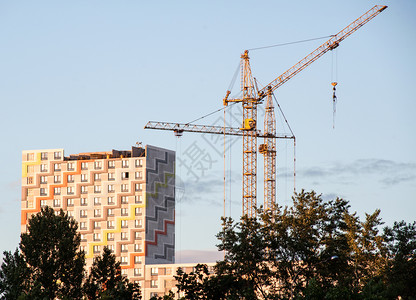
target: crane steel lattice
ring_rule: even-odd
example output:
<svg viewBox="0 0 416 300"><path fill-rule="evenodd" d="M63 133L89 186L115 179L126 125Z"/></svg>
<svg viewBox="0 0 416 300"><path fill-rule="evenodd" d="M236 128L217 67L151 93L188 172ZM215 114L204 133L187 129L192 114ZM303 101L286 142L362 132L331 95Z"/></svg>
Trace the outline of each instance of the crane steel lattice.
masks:
<svg viewBox="0 0 416 300"><path fill-rule="evenodd" d="M257 137L264 137L264 144L260 145L259 152L264 155L264 195L264 208L270 208L274 205L276 197L276 138L295 138L291 136L277 136L272 96L273 92L327 52L338 47L339 43L379 14L388 7L386 6L376 5L312 52L275 79L263 88L257 91L252 74L247 49L241 56L241 87L242 97L238 99L228 99L231 91L227 91L223 103L225 107L230 102L241 102L243 109L243 121L240 129L226 127L158 122L150 122L144 127L150 129L172 130L179 134L185 131L220 134L237 135L243 135L243 215L254 216L257 203ZM264 123L264 135L257 130L257 105L261 104L266 96L266 113Z"/></svg>

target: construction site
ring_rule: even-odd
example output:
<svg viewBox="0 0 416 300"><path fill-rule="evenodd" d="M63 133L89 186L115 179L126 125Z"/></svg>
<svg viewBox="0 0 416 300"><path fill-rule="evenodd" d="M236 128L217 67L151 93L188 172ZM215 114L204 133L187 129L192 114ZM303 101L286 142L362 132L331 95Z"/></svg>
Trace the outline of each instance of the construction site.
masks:
<svg viewBox="0 0 416 300"><path fill-rule="evenodd" d="M175 237L178 207L177 198L181 188L177 181L180 165L184 165L184 155L166 149L138 143L130 150L82 153L65 156L63 149L28 150L23 152L23 172L21 230L26 233L27 220L45 206L50 206L57 210L62 209L79 222L82 248L86 253L87 267L91 266L95 255L101 253L103 247L108 247L121 261L122 274L141 286L144 299L167 294L171 290L176 293L174 276L178 267L184 268L185 272L193 269L194 263L175 262ZM376 5L337 33L328 37L324 43L265 85L260 85L252 71L250 61L250 50L244 50L240 57L240 62L232 86L239 77L240 87L238 91L227 90L222 100L222 108L204 115L189 123L176 122L148 121L144 129L172 131L177 139L192 138L189 132L217 136L223 146L223 174L217 176L223 179L223 216L227 217L227 203L231 198L230 177L231 143L229 137L241 137L242 145L238 147L242 157L241 188L241 216L255 217L257 207L262 206L264 210L273 210L277 203L277 157L279 153L277 139L287 140L293 143L293 171L290 177L296 193L296 138L275 96L278 89L328 52L335 51L343 41L388 7ZM228 127L227 117L238 119L230 114L232 106L240 106L241 116L238 127ZM223 113L223 124L210 125L197 122L216 113ZM331 82L332 95L333 125L334 128L337 99L337 80ZM285 132L280 133L276 123L276 111L285 124ZM262 202L258 201L258 192L262 191ZM263 161L261 170L258 166L259 158ZM194 148L193 157L200 155ZM258 177L264 185L259 188ZM179 240L185 238L179 232ZM193 168L187 167L188 175ZM232 193L240 195L240 190ZM207 263L212 267L215 263Z"/></svg>
<svg viewBox="0 0 416 300"><path fill-rule="evenodd" d="M305 188L320 188L327 181L331 187L323 191L325 197L333 197L342 184L353 186L351 176L360 181L368 168L374 168L380 174L378 162L365 157L354 137L362 135L351 124L364 116L370 123L377 118L369 112L361 112L360 108L368 99L355 99L351 96L359 83L369 80L360 72L367 67L362 62L372 54L364 51L360 59L347 55L351 49L365 49L368 43L380 43L386 30L376 22L387 14L385 5L375 5L358 16L342 10L342 22L334 23L334 15L320 25L332 34L324 36L294 37L276 38L274 28L266 28L268 35L255 34L246 27L244 46L234 58L238 65L234 70L222 62L230 59L226 44L219 45L212 58L206 53L203 59L222 73L211 81L203 76L206 66L189 56L190 69L173 64L178 53L168 47L170 39L157 47L145 39L139 47L153 49L155 57L160 56L161 65L147 66L146 57L140 57L137 63L145 77L157 68L159 79L138 89L135 96L145 99L134 107L124 100L123 88L113 91L118 100L89 102L85 99L78 103L64 100L66 111L47 112L52 120L36 125L45 134L57 137L52 144L36 135L23 146L20 208L20 233L27 232L28 220L47 206L63 211L77 221L87 268L91 267L95 258L108 247L120 263L122 275L140 286L143 299L167 296L171 290L177 300L184 296L176 287L175 275L179 267L185 272L193 272L197 263L205 263L212 273L216 262L226 255L216 250L217 240L216 235L221 229L221 218L255 217L259 208L265 211L290 205L292 196ZM313 90L326 90L318 97L308 95L313 93L304 81L317 78L326 85L314 85ZM363 210L378 205L378 191L373 195L366 191L363 196L374 200L362 204ZM225 73L232 75L229 81L219 83L229 87L218 97L218 81L226 79ZM288 57L264 51L290 47ZM294 14L280 29L300 22ZM386 79L382 60L378 60L378 74ZM322 160L312 162L305 159L308 152ZM125 135L135 131L135 137L125 145ZM287 101L298 115L286 114ZM367 89L381 89L374 78ZM152 38L160 37L163 29L153 29ZM341 166L336 159L347 156L351 158ZM183 43L185 37L171 35L178 44ZM163 74L163 68L178 69L167 76ZM323 132L332 139L325 144L320 137ZM65 133L66 127L79 126L71 134ZM193 88L193 81L203 81L198 90ZM74 75L73 85L85 88ZM43 105L43 109L56 106L55 101ZM296 124L304 117L301 134ZM296 12L313 20L314 14ZM118 80L109 76L104 86ZM354 172L346 171L354 162L357 166ZM123 78L121 86L128 86L130 79ZM24 126L26 131L35 131L32 124ZM354 196L340 189L340 196ZM83 130L88 132L88 138L82 141ZM186 36L190 40L198 41L198 36ZM201 99L215 98L203 105ZM371 28L371 40L364 33ZM353 38L365 35L357 44ZM389 169L398 178L406 177ZM93 151L99 141L101 151ZM213 57L225 56L219 63ZM352 67L343 73L346 65ZM348 85L349 78L356 80ZM183 79L183 72L190 76ZM123 147L114 149L117 144Z"/></svg>

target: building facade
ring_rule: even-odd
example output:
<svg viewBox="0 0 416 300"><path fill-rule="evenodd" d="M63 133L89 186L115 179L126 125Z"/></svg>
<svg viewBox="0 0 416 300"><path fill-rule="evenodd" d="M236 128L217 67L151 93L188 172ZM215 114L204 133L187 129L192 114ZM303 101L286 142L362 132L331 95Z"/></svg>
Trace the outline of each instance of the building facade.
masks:
<svg viewBox="0 0 416 300"><path fill-rule="evenodd" d="M164 264L173 264L175 259L175 179L174 174L175 152L148 145L143 148L133 146L131 150L83 153L65 156L63 149L32 150L22 152L22 191L21 214L21 231L26 232L29 218L40 211L42 206L51 206L58 212L61 208L77 221L81 238L81 249L85 251L87 268L91 267L94 256L101 255L103 247L109 247L121 262L122 273L128 277L130 281L139 283L143 287L152 282L151 275L146 279L145 265Z"/></svg>

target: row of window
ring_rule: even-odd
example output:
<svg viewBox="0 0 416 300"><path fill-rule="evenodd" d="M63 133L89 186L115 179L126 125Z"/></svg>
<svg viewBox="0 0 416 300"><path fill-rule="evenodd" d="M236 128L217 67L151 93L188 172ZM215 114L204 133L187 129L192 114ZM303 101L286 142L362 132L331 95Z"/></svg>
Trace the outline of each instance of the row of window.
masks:
<svg viewBox="0 0 416 300"><path fill-rule="evenodd" d="M129 197L127 196L121 196L120 199L121 204L128 204L129 202ZM134 202L137 203L142 203L143 199L142 195L137 195L135 196L134 197ZM115 205L115 197L107 197L107 204L110 205ZM94 200L94 205L101 205L102 203L101 197L94 197L93 202ZM88 204L88 198L80 198L80 205L83 206L87 206ZM66 201L67 206L74 206L74 198L67 198ZM53 202L53 206L56 207L60 207L61 205L61 199L54 199ZM46 206L47 204L47 200L41 200L41 206ZM110 216L110 210L113 215L113 208L108 210ZM31 191L33 190L29 190L27 191Z"/></svg>
<svg viewBox="0 0 416 300"><path fill-rule="evenodd" d="M142 252L142 247L141 243L137 243L139 244L134 244L134 251L137 252ZM101 233L94 233L93 236L93 240L96 241L101 241ZM107 233L107 240L109 241L113 241L115 237L115 233L111 232L113 233ZM128 240L128 233L126 232L121 232L120 235L120 239L123 240ZM141 232L135 232L135 239L137 240L141 240ZM81 233L81 241L83 242L87 241L87 235ZM123 253L128 251L128 245L120 245L123 247L121 249Z"/></svg>
<svg viewBox="0 0 416 300"><path fill-rule="evenodd" d="M129 184L122 184L120 187L120 192L129 192ZM69 195L74 195L75 193L75 187L67 187L66 190L66 194ZM136 183L134 186L134 190L138 192L142 191L143 187L142 183ZM94 185L93 188L93 192L97 194L97 193L101 193L102 189L103 188L99 185ZM114 193L115 191L115 185L111 184L107 185L107 192L110 193ZM54 196L55 195L61 195L62 190L61 187L55 187L53 191ZM83 194L87 194L88 192L88 186L81 186L80 189L80 193ZM47 196L47 188L40 188L40 195L43 196Z"/></svg>
<svg viewBox="0 0 416 300"><path fill-rule="evenodd" d="M75 175L67 175L67 183L71 183L75 182ZM143 177L143 173L142 171L138 171L133 175L135 175L135 179L142 179ZM40 176L40 183L43 184L47 184L48 178L47 176ZM108 181L114 181L115 179L115 173L108 173L108 178L107 176ZM81 174L81 182L88 182L88 174ZM54 175L54 183L61 183L61 175ZM101 173L95 173L94 176L94 181L101 181ZM122 172L121 174L121 178L124 179L129 179L129 172ZM33 177L28 177L27 180L27 184L32 184L33 182Z"/></svg>
<svg viewBox="0 0 416 300"><path fill-rule="evenodd" d="M54 159L57 160L58 160L62 159L62 152L60 151L55 151L53 154ZM34 153L27 153L26 161L33 161L35 160L35 156ZM41 152L41 160L47 160L48 158L48 152Z"/></svg>
<svg viewBox="0 0 416 300"><path fill-rule="evenodd" d="M102 161L94 161L94 169L97 170L101 170L102 168ZM68 162L67 165L67 171L74 171L75 169L75 163L73 162ZM53 170L56 171L61 171L62 167L61 168L62 163L57 163L53 164ZM48 164L41 164L40 167L40 171L43 172L48 172ZM81 169L84 170L88 170L89 168L89 162L82 162L81 165ZM135 161L135 167L141 167L143 166L142 161L142 159L138 159L136 160ZM124 168L128 168L129 166L129 160L122 160L122 167ZM110 169L114 169L115 167L115 161L108 161L108 168ZM28 165L27 168L27 172L29 173L33 173L34 171L34 165Z"/></svg>

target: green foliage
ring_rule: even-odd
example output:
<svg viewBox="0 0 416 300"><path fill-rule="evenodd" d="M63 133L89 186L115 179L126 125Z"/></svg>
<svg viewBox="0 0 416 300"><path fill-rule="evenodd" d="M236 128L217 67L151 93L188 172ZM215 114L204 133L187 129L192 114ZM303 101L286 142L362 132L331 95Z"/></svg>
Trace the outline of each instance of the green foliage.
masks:
<svg viewBox="0 0 416 300"><path fill-rule="evenodd" d="M223 229L217 236L220 242L218 246L219 250L225 251L225 260L216 263L214 274L209 274L206 266L198 265L193 272L186 274L180 269L177 273L178 289L185 293L185 299L396 299L399 295L406 299L412 299L410 295L416 295L416 223L409 225L398 223L392 228L386 228L383 235L378 231L382 223L379 209L366 216L362 222L356 214L350 212L348 202L339 198L325 203L316 192L302 192L293 196L293 207L276 207L268 211L259 210L256 218L242 217L240 223L228 218L223 219Z"/></svg>
<svg viewBox="0 0 416 300"><path fill-rule="evenodd" d="M57 216L52 208L46 207L29 220L27 233L21 234L20 253L17 249L14 254L5 251L0 271L0 299L14 300L51 299L85 299L86 295L89 299L141 299L140 290L137 284L130 283L121 273L120 263L116 261L115 256L105 247L103 256L95 259L89 277L84 279L85 274L84 270L85 260L84 252L79 250L80 242L80 236L77 232L77 223L61 210Z"/></svg>
<svg viewBox="0 0 416 300"><path fill-rule="evenodd" d="M0 271L0 299L7 299L11 300L18 299L19 296L25 288L25 278L27 278L29 274L29 271L23 258L17 248L13 254L11 252L5 251L2 265Z"/></svg>
<svg viewBox="0 0 416 300"><path fill-rule="evenodd" d="M25 280L28 286L27 295L30 298L46 298L51 299L58 298L62 299L66 297L73 299L81 299L82 295L82 285L85 261L84 257L84 253L79 250L80 238L75 220L69 217L61 210L58 216L51 207L45 207L37 214L30 219L28 223L28 232L21 235L20 249L30 272L30 276Z"/></svg>
<svg viewBox="0 0 416 300"><path fill-rule="evenodd" d="M416 299L416 222L411 224L407 224L403 221L399 222L395 222L392 228L388 227L384 229L384 235L387 246L387 255L388 259L384 276L384 282L388 284L388 296L391 298L396 298L399 296L405 299Z"/></svg>
<svg viewBox="0 0 416 300"><path fill-rule="evenodd" d="M128 279L121 274L120 262L117 262L115 257L107 247L105 247L102 256L95 258L88 277L84 285L85 295L90 299L133 299L131 300L141 299L140 290L139 286L137 284L129 283Z"/></svg>

